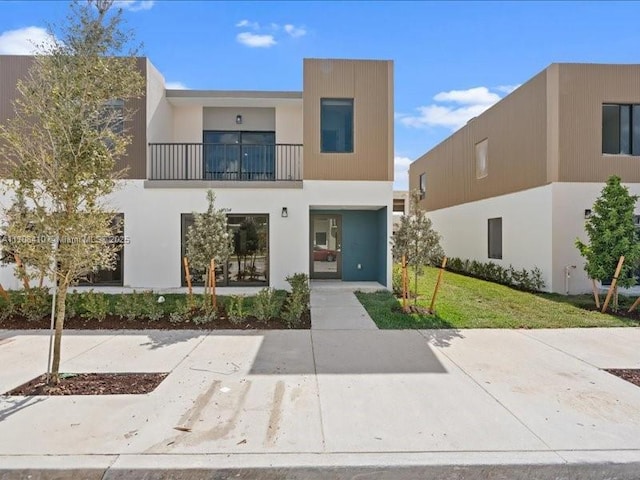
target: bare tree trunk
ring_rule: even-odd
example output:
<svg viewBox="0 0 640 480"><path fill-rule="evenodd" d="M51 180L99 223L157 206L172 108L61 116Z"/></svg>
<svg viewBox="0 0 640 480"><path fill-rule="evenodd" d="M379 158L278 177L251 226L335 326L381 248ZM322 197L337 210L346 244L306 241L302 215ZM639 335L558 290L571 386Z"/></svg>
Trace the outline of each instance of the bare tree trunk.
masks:
<svg viewBox="0 0 640 480"><path fill-rule="evenodd" d="M59 383L59 372L61 356L61 344L65 315L65 307L68 285L65 283L58 285L58 290L56 304L56 315L55 328L54 343L52 365L50 383L55 384Z"/></svg>
<svg viewBox="0 0 640 480"><path fill-rule="evenodd" d="M418 291L418 271L417 267L418 266L414 267L414 305L416 305L417 307Z"/></svg>

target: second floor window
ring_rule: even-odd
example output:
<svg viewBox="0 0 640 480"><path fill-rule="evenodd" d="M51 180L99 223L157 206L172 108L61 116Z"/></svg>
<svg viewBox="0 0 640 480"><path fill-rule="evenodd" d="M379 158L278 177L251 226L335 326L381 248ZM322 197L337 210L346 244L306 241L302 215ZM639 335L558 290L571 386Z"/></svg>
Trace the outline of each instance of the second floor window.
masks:
<svg viewBox="0 0 640 480"><path fill-rule="evenodd" d="M426 173L423 173L419 175L419 187L420 199L424 199L426 194Z"/></svg>
<svg viewBox="0 0 640 480"><path fill-rule="evenodd" d="M354 150L354 106L353 99L321 99L321 152L326 153L352 153Z"/></svg>
<svg viewBox="0 0 640 480"><path fill-rule="evenodd" d="M488 174L488 139L485 139L475 145L476 161L476 178L479 179L486 177Z"/></svg>
<svg viewBox="0 0 640 480"><path fill-rule="evenodd" d="M602 153L609 154L613 154L640 155L640 104L604 104L602 110Z"/></svg>

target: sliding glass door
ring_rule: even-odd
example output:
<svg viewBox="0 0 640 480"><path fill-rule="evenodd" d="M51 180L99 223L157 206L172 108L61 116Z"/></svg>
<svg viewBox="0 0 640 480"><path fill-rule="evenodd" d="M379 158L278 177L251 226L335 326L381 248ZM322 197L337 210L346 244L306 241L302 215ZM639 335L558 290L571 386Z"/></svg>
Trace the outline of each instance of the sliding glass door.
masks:
<svg viewBox="0 0 640 480"><path fill-rule="evenodd" d="M275 132L249 132L205 131L203 135L204 151L204 178L210 180L275 180Z"/></svg>

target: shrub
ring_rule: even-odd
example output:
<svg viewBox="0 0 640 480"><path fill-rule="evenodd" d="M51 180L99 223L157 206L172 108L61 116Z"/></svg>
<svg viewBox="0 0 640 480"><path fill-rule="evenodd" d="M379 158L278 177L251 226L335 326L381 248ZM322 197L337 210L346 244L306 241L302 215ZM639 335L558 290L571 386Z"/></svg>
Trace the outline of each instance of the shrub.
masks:
<svg viewBox="0 0 640 480"><path fill-rule="evenodd" d="M286 278L287 282L291 285L292 289L287 299L286 307L283 313L284 320L290 329L301 324L302 316L309 307L310 295L310 289L307 275L302 272Z"/></svg>
<svg viewBox="0 0 640 480"><path fill-rule="evenodd" d="M8 298L0 297L0 323L8 320L18 311L16 300L14 295L10 294L9 293Z"/></svg>
<svg viewBox="0 0 640 480"><path fill-rule="evenodd" d="M100 321L100 322L104 320L109 312L110 308L108 297L103 293L97 293L91 290L82 294L82 305L85 313L81 313L81 317L84 318Z"/></svg>
<svg viewBox="0 0 640 480"><path fill-rule="evenodd" d="M192 309L189 302L182 300L178 300L175 304L174 310L170 313L169 318L169 322L174 324L184 322L188 320Z"/></svg>
<svg viewBox="0 0 640 480"><path fill-rule="evenodd" d="M218 314L217 310L213 308L210 297L207 295L195 295L193 301L195 312L190 320L197 325L204 324L212 322L218 318Z"/></svg>
<svg viewBox="0 0 640 480"><path fill-rule="evenodd" d="M507 268L501 266L492 262L485 263L474 260L463 260L454 257L447 260L447 270L462 274L479 278L485 280L510 286L527 291L540 291L546 286L542 277L542 272L537 266L531 270L523 269L516 269L511 265Z"/></svg>
<svg viewBox="0 0 640 480"><path fill-rule="evenodd" d="M275 290L267 287L259 291L254 300L252 314L259 320L265 322L272 318L279 316L282 306L281 301Z"/></svg>
<svg viewBox="0 0 640 480"><path fill-rule="evenodd" d="M161 319L164 315L164 311L162 307L158 302L156 296L152 291L146 291L141 294L140 299L140 305L139 310L143 315L145 317L152 321L157 321Z"/></svg>
<svg viewBox="0 0 640 480"><path fill-rule="evenodd" d="M83 303L83 295L79 293L68 293L65 302L65 318L71 318L79 316L84 312Z"/></svg>
<svg viewBox="0 0 640 480"><path fill-rule="evenodd" d="M130 294L123 294L119 297L118 302L115 307L115 313L121 317L131 321L136 319L145 318L147 315L147 307L145 303L144 294L134 291Z"/></svg>
<svg viewBox="0 0 640 480"><path fill-rule="evenodd" d="M232 323L236 325L240 323L246 317L247 313L244 307L244 296L240 295L233 295L230 299L227 308L227 314L228 318Z"/></svg>
<svg viewBox="0 0 640 480"><path fill-rule="evenodd" d="M38 321L51 312L51 298L46 288L32 288L22 293L22 302L20 306L20 313L24 316L27 321Z"/></svg>
<svg viewBox="0 0 640 480"><path fill-rule="evenodd" d="M286 281L288 282L291 287L291 294L298 296L308 304L310 297L310 293L309 280L308 276L304 273L296 273L296 274L286 277Z"/></svg>

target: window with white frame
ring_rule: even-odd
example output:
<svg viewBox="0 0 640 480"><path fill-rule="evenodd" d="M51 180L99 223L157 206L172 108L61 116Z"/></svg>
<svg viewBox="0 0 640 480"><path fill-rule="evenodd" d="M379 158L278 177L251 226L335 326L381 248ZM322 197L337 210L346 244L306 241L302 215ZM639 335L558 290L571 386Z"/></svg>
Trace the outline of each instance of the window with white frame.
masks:
<svg viewBox="0 0 640 480"><path fill-rule="evenodd" d="M476 178L479 179L486 177L488 174L488 138L487 138L475 144L476 168Z"/></svg>

